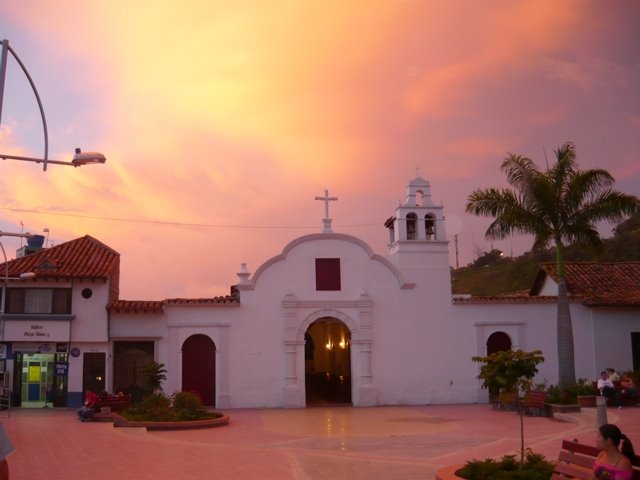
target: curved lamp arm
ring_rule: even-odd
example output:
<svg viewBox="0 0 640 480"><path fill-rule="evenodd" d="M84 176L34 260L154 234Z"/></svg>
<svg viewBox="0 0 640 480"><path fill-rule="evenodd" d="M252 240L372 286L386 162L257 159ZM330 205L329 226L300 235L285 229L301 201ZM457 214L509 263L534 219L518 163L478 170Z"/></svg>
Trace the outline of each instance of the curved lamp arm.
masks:
<svg viewBox="0 0 640 480"><path fill-rule="evenodd" d="M43 170L47 171L48 153L48 132L45 114L39 94L33 81L26 67L15 52L10 46L8 40L4 39L2 42L2 57L0 61L0 120L1 122L2 100L4 92L4 86L6 70L7 51L11 53L21 67L27 78L35 94L41 115L44 133L44 147Z"/></svg>

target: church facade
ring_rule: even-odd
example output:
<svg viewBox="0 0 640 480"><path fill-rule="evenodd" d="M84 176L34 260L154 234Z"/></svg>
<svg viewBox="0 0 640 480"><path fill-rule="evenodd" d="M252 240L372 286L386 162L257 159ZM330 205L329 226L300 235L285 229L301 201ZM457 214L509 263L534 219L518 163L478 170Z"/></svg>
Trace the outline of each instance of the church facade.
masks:
<svg viewBox="0 0 640 480"><path fill-rule="evenodd" d="M49 388L62 401L64 388L67 405L78 404L83 388L132 390L141 386L143 366L153 360L164 364L167 371L164 391L196 390L207 404L222 408L265 407L302 407L314 403L342 403L360 407L407 404L474 403L488 400L476 377L479 368L470 358L504 348L541 349L545 356L538 380L557 381L557 360L555 328L556 311L553 272L540 277L530 295L483 298L452 295L443 207L432 201L429 183L418 176L408 184L406 198L385 223L390 246L386 254L375 253L362 239L332 231L327 205L332 198L325 192L326 211L322 232L296 238L252 273L243 264L229 296L200 299L167 299L160 301L131 301L118 299L119 263L118 254L91 237L83 237L82 249L100 244L111 259L111 267L87 276L66 278L72 301L63 325L49 343L60 354L48 360L68 366L62 388L53 371ZM606 365L629 371L640 359L640 304L594 305L577 295L572 300L577 376L592 378ZM32 254L28 265L23 258L9 262L13 272L33 271L37 275L27 283L17 281L14 290L61 282L55 270L65 263L54 255L65 244ZM5 322L4 337L8 371L24 373L30 347L16 340L27 326L37 321L38 315L22 313ZM20 389L18 401L28 403L30 388L15 380L13 390ZM90 282L96 293L93 303L82 296ZM48 321L41 315L40 322L46 331ZM12 322L21 322L19 328L7 327Z"/></svg>

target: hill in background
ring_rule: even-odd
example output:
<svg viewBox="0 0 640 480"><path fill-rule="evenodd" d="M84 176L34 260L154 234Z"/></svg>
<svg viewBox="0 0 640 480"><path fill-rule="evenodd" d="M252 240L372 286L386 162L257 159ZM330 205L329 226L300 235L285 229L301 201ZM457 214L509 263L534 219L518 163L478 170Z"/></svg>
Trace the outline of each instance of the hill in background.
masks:
<svg viewBox="0 0 640 480"><path fill-rule="evenodd" d="M538 269L542 263L555 262L555 253L553 249L547 249L542 251L530 252L515 258L504 257L499 250L484 253L468 266L452 270L452 292L458 294L466 293L480 296L497 295L507 293L511 293L530 289ZM583 262L594 261L608 262L625 261L640 261L640 214L639 212L617 226L612 237L603 239L603 248L600 253L585 245L572 245L567 248L566 261L573 262L579 261Z"/></svg>

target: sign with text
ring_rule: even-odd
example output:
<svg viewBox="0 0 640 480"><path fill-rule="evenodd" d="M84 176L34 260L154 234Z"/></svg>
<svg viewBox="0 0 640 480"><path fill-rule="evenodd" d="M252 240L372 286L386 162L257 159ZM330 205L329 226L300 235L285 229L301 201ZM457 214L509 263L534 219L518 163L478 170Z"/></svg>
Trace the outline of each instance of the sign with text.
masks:
<svg viewBox="0 0 640 480"><path fill-rule="evenodd" d="M66 321L48 320L44 321L32 320L12 320L5 322L5 340L9 341L34 342L68 342L70 338L70 322Z"/></svg>
<svg viewBox="0 0 640 480"><path fill-rule="evenodd" d="M67 362L56 362L55 365L55 375L58 376L67 376L68 372L68 368L69 366Z"/></svg>
<svg viewBox="0 0 640 480"><path fill-rule="evenodd" d="M55 343L47 343L25 342L14 342L12 345L13 352L30 353L47 353L51 354L55 353Z"/></svg>

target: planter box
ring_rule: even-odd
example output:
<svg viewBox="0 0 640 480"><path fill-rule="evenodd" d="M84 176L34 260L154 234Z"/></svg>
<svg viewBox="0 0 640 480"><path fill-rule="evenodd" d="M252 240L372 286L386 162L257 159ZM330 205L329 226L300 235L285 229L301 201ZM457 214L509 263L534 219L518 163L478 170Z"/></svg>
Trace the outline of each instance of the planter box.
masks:
<svg viewBox="0 0 640 480"><path fill-rule="evenodd" d="M596 407L596 396L594 395L578 395L577 398L577 402L580 407L588 407L586 408Z"/></svg>
<svg viewBox="0 0 640 480"><path fill-rule="evenodd" d="M572 405L552 404L545 403L545 411L548 416L552 416L557 413L565 413L580 412L580 405L576 404Z"/></svg>

